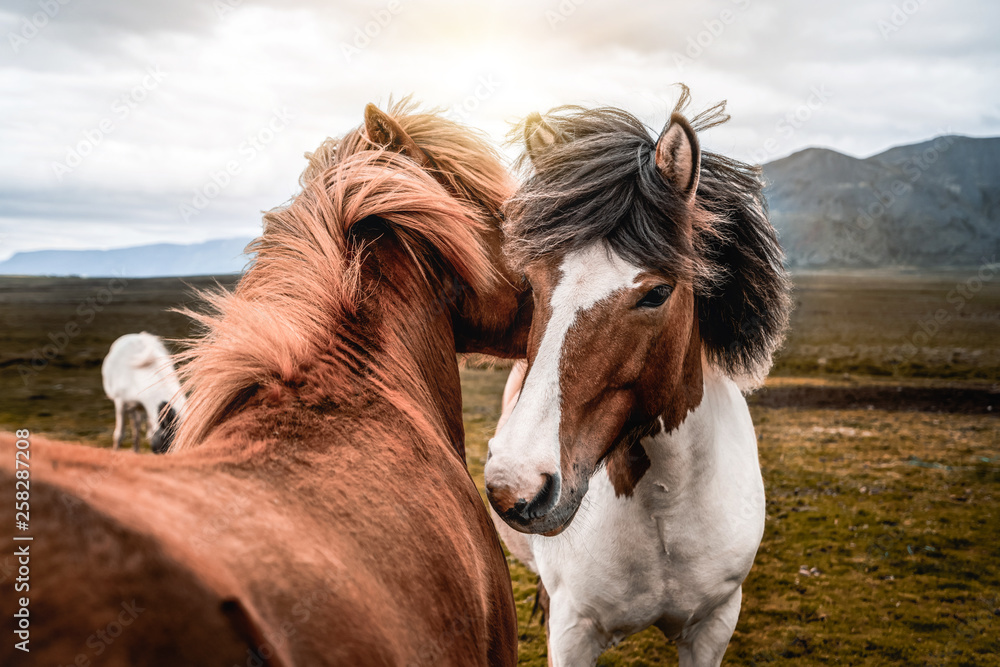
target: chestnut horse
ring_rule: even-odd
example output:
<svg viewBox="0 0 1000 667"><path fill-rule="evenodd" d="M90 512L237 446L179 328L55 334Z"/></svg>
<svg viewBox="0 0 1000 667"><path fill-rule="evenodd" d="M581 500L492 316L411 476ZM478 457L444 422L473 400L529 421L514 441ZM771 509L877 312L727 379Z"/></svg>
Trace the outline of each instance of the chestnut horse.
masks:
<svg viewBox="0 0 1000 667"><path fill-rule="evenodd" d="M786 327L790 301L780 248L766 214L756 169L700 150L695 130L680 113L688 98L686 89L664 132L655 140L638 120L621 110L566 107L526 120L524 131L533 172L509 204L506 231L513 261L525 271L534 293L535 308L526 366L516 366L507 385L502 423L490 445L485 475L490 504L510 527L503 533L509 548L538 573L548 597L547 630L551 665L593 665L604 648L654 624L678 644L681 665L719 665L740 611L741 586L752 565L763 532L765 505L753 426L742 390L765 375ZM696 128L725 121L722 104L693 119Z"/></svg>
<svg viewBox="0 0 1000 667"><path fill-rule="evenodd" d="M365 126L320 147L301 178L303 190L289 205L265 214L263 235L251 246L257 256L234 291L210 297L217 313L199 316L208 333L187 354L188 411L172 451L160 458L31 439L31 518L29 536L30 554L30 631L30 654L17 651L9 635L0 651L0 664L83 664L99 657L101 665L515 665L517 644L515 611L505 556L466 466L457 352L524 355L531 308L524 291L502 266L499 207L514 188L497 155L479 136L444 118L398 105L387 115L369 104ZM0 438L0 496L14 498L14 438ZM3 594L0 613L10 621L18 596Z"/></svg>

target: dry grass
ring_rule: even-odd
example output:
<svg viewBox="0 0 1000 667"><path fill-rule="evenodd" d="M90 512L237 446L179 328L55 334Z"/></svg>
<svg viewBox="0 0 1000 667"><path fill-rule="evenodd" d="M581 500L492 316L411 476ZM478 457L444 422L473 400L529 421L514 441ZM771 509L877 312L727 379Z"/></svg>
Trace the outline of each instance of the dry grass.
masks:
<svg viewBox="0 0 1000 667"><path fill-rule="evenodd" d="M832 274L802 274L794 276L796 309L793 313L791 332L783 351L778 355L772 375L807 375L847 373L894 378L925 377L1000 381L1000 278L995 271L992 279L981 281L977 269L942 273L905 275L887 271L848 275Z"/></svg>
<svg viewBox="0 0 1000 667"><path fill-rule="evenodd" d="M881 411L810 410L753 407L769 504L765 538L745 588L742 617L724 662L731 665L834 664L996 665L1000 654L1000 423L995 416ZM988 387L1000 380L1000 285L987 284L910 359L896 359L889 348L918 332L921 319L951 306L947 294L969 276L959 274L933 278L799 276L794 331L776 366L775 386L911 385ZM132 281L87 323L77 310L107 286L105 280L13 279L0 278L0 429L22 428L109 447L114 409L101 390L100 363L111 342L120 334L143 330L178 339L193 334L187 321L165 310L190 300L186 286L179 280ZM495 426L506 370L463 369L469 469L481 489L486 443ZM529 624L535 589L534 577L516 562L511 569L520 622L522 665L545 665L544 633L537 620ZM674 665L677 651L655 630L646 630L601 656L601 665ZM43 367L23 379L17 370L72 320L82 328ZM800 566L817 569L817 576L799 575Z"/></svg>
<svg viewBox="0 0 1000 667"><path fill-rule="evenodd" d="M1000 509L1000 422L993 416L864 411L805 410L753 408L768 499L767 528L755 565L744 587L743 613L725 662L734 665L790 664L801 665L838 664L995 665L1000 651ZM487 441L494 428L506 371L464 370L469 468L481 489ZM529 622L535 591L535 577L515 561L510 562L522 636L520 665L545 666L544 633L537 620ZM655 630L646 630L602 655L600 665L676 665L676 650ZM802 565L819 575L799 575Z"/></svg>

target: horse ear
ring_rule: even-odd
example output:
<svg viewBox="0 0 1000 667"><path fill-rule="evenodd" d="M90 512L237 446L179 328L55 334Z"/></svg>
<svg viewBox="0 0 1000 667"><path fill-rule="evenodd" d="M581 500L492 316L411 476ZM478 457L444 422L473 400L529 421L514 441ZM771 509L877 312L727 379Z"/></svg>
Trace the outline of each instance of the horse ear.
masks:
<svg viewBox="0 0 1000 667"><path fill-rule="evenodd" d="M680 114L675 112L671 116L669 123L657 141L655 153L655 163L660 173L666 181L672 185L687 199L692 199L696 193L699 180L701 155L699 143L695 132L686 119Z"/></svg>
<svg viewBox="0 0 1000 667"><path fill-rule="evenodd" d="M536 112L529 115L525 122L525 144L529 156L533 162L551 146L564 140L563 136Z"/></svg>
<svg viewBox="0 0 1000 667"><path fill-rule="evenodd" d="M379 109L373 104L369 103L365 109L365 128L368 139L373 144L405 155L424 168L429 167L431 163L427 155L403 129L396 120Z"/></svg>

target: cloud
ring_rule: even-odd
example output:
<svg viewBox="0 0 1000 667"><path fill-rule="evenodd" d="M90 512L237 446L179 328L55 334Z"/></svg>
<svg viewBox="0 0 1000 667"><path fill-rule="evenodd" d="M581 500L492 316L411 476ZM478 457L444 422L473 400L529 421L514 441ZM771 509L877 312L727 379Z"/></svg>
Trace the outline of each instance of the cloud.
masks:
<svg viewBox="0 0 1000 667"><path fill-rule="evenodd" d="M566 103L611 104L628 109L656 129L663 124L682 80L692 87L695 110L728 98L733 121L706 134L707 147L745 159L773 159L814 144L862 156L945 132L985 135L999 133L1000 105L992 82L1000 79L1000 49L992 32L1000 20L1000 6L986 0L812 3L753 0L613 3L608 0L514 0L502 4L412 0L349 2L254 0L178 0L170 3L117 0L70 0L15 50L11 41L40 10L37 0L21 0L0 11L0 113L6 121L0 129L0 259L17 250L56 247L110 247L187 238L196 239L257 233L261 210L278 205L294 193L304 151L359 124L364 103L412 93L429 105L443 107L501 141L511 124L530 112ZM182 210L234 159L240 168L198 214L185 220ZM250 157L244 146L267 129L276 112L292 118ZM83 149L89 152L67 173L57 168ZM155 86L145 86L151 69L164 73ZM33 219L44 235L20 231Z"/></svg>

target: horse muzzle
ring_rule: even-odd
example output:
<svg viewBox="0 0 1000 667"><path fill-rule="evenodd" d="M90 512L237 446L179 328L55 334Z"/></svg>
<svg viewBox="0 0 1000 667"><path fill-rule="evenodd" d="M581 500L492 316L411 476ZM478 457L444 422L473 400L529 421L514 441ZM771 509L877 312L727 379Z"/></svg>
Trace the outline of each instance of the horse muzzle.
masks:
<svg viewBox="0 0 1000 667"><path fill-rule="evenodd" d="M560 533L569 525L580 506L583 493L565 493L561 474L552 475L546 474L540 476L540 484L532 494L522 494L505 485L486 483L487 496L494 510L510 527L522 533L552 536Z"/></svg>

